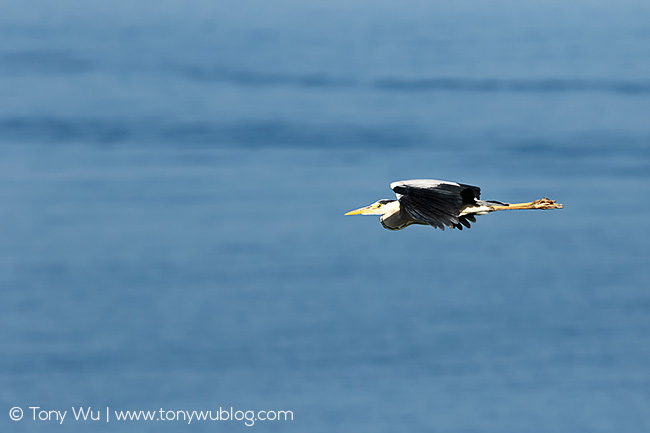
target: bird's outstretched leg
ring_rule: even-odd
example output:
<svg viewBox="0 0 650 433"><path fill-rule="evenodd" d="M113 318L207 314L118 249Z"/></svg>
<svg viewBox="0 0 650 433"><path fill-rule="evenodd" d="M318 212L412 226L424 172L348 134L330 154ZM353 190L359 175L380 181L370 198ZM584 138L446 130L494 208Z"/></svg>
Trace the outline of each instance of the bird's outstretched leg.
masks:
<svg viewBox="0 0 650 433"><path fill-rule="evenodd" d="M512 210L535 209L559 209L563 208L563 205L555 202L555 200L551 200L545 197L532 202L522 203L516 203L505 205L499 205L489 206L490 212L494 211L505 210Z"/></svg>

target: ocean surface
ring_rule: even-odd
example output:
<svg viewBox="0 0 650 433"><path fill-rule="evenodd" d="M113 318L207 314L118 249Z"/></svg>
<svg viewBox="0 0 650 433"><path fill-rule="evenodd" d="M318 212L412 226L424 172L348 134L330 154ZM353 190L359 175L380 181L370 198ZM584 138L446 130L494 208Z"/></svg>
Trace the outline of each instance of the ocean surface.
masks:
<svg viewBox="0 0 650 433"><path fill-rule="evenodd" d="M589 433L650 432L650 4L646 1L514 1L403 2L379 0L251 1L7 1L0 5L0 424L1 432L300 432ZM393 195L389 182L415 178L446 179L481 186L483 198L516 203L547 196L565 205L562 211L501 212L480 217L471 230L437 230L419 225L397 233L382 229L377 217L343 217L345 212ZM236 411L293 411L293 421L183 421L175 411L232 409ZM175 420L106 421L105 410L170 410ZM71 407L89 407L101 411L101 421L74 421ZM40 410L69 411L61 426L49 411L41 421ZM12 422L10 409L23 409L23 419Z"/></svg>

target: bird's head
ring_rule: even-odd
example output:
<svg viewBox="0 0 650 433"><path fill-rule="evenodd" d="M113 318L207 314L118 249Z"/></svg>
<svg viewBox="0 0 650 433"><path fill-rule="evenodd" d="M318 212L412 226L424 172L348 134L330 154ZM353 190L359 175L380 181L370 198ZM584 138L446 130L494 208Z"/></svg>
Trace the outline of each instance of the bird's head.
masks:
<svg viewBox="0 0 650 433"><path fill-rule="evenodd" d="M382 199L368 206L364 207L345 213L345 215L383 215L389 212L392 212L398 209L400 203L396 200Z"/></svg>

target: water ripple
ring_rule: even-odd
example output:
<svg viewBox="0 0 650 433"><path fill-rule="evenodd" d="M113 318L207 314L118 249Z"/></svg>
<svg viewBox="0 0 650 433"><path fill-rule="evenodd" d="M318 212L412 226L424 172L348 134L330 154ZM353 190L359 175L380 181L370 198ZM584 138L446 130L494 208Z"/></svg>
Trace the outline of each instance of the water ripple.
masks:
<svg viewBox="0 0 650 433"><path fill-rule="evenodd" d="M319 126L287 121L246 121L230 123L221 123L204 121L176 122L160 119L156 120L109 118L8 117L0 119L0 143L23 142L68 143L72 142L83 143L106 144L136 141L175 144L206 144L225 147L232 146L253 148L268 147L300 147L304 148L345 147L369 148L400 147L412 145L421 139L421 135L406 128L397 128L393 125L371 126L353 125Z"/></svg>
<svg viewBox="0 0 650 433"><path fill-rule="evenodd" d="M89 72L94 68L94 64L90 60L81 57L71 52L63 50L25 50L23 51L8 51L0 52L0 71L11 75L28 73L51 74L76 74Z"/></svg>
<svg viewBox="0 0 650 433"><path fill-rule="evenodd" d="M650 82L642 82L615 80L564 79L558 78L536 79L494 79L438 78L404 79L389 78L379 80L374 83L374 87L385 90L396 91L455 91L478 92L492 92L499 93L503 92L522 93L561 93L592 92L637 95L644 95L650 93Z"/></svg>
<svg viewBox="0 0 650 433"><path fill-rule="evenodd" d="M609 93L627 95L650 95L650 81L618 80L571 78L550 78L516 79L446 77L403 78L387 77L363 81L347 77L329 75L325 73L291 74L235 70L218 67L212 68L190 67L170 67L179 75L190 80L204 82L224 82L244 86L272 87L279 86L302 88L321 88L344 89L365 87L382 91L401 92L416 92L454 91L488 93L529 93L533 94L556 93Z"/></svg>

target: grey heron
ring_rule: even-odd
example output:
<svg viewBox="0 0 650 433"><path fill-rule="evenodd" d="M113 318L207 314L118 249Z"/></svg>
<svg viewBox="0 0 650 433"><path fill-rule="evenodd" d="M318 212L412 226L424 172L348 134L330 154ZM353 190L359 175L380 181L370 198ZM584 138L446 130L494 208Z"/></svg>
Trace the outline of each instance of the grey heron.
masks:
<svg viewBox="0 0 650 433"><path fill-rule="evenodd" d="M501 210L540 209L560 209L564 206L545 197L532 202L512 204L486 200L480 200L480 187L446 181L426 179L417 179L393 182L389 187L395 192L397 200L381 199L370 205L346 213L345 215L380 215L380 221L384 228L391 230L400 230L412 224L429 225L443 230L447 227L461 230L465 227L470 229L470 222L476 223L475 216Z"/></svg>

